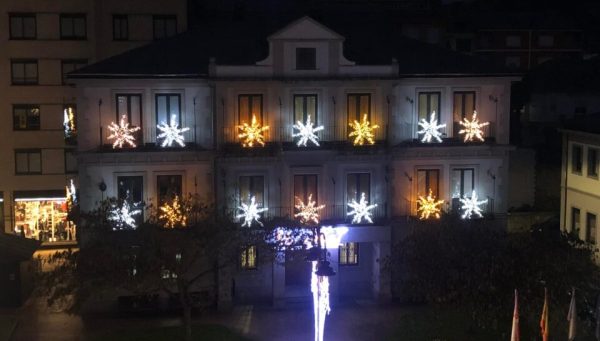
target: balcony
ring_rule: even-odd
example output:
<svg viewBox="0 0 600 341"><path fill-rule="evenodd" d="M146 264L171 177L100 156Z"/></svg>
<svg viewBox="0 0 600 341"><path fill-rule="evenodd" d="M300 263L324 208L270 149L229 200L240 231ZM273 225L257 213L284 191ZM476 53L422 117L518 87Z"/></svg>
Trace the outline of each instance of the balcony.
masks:
<svg viewBox="0 0 600 341"><path fill-rule="evenodd" d="M130 134L134 137L135 148L127 143L124 143L122 147L118 147L113 148L114 139L107 139L112 133L105 127L100 127L100 134L102 137L101 143L98 148L100 152L130 152L134 151L139 152L146 152L168 150L191 150L204 149L196 142L198 138L195 133L195 129L192 128L180 134L183 136L185 145L182 148L177 142L173 142L170 146L161 147L163 141L162 138L157 141L157 135L161 133L155 128L150 128L150 127L138 130Z"/></svg>
<svg viewBox="0 0 600 341"><path fill-rule="evenodd" d="M411 124L409 123L401 124L397 130L391 133L394 140L402 141L403 144L422 145L434 145L438 144L455 146L469 144L493 144L496 140L496 126L495 122L489 122L489 124L481 128L484 141L481 141L476 138L472 141L464 142L464 134L458 134L463 128L458 122L454 122L452 127L442 127L438 129L442 142L438 143L434 138L431 142L420 142L424 134L418 134L418 131L422 128L417 124Z"/></svg>
<svg viewBox="0 0 600 341"><path fill-rule="evenodd" d="M387 223L387 209L385 203L374 208L370 211L373 222L372 224L363 220L361 223L353 224L352 221L352 216L348 216L349 209L347 205L329 205L320 210L320 225L336 225L340 224L357 225L381 225ZM264 214L264 218L268 219L279 218L283 218L293 220L297 220L294 216L298 211L293 207L270 207Z"/></svg>

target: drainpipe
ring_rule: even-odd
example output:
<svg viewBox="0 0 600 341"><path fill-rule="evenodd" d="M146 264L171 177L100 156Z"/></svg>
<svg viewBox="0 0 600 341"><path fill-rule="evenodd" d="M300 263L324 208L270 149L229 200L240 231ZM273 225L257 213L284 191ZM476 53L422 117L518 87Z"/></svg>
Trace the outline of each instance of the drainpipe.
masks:
<svg viewBox="0 0 600 341"><path fill-rule="evenodd" d="M567 189L568 179L569 157L569 136L567 132L566 135L564 139L565 141L565 149L566 147L565 154L565 170L564 177L565 175L564 196L564 201L563 208L564 212L563 223L563 229L568 230L566 222L567 220ZM572 233L574 231L568 231Z"/></svg>

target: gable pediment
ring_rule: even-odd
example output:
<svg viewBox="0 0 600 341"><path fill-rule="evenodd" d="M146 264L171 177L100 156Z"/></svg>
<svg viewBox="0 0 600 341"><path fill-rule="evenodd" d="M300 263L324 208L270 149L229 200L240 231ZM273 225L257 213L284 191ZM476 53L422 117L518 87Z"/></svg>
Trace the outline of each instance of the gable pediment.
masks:
<svg viewBox="0 0 600 341"><path fill-rule="evenodd" d="M344 38L340 35L309 17L303 17L293 22L282 29L269 36L268 40L343 40Z"/></svg>

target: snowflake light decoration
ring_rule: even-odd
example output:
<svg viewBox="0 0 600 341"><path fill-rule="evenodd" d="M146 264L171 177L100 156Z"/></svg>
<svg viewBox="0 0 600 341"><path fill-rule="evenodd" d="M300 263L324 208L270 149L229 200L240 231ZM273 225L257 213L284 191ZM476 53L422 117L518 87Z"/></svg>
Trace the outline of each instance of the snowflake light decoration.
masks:
<svg viewBox="0 0 600 341"><path fill-rule="evenodd" d="M63 120L64 134L66 138L72 137L76 132L75 119L74 114L73 107L69 106L64 109L63 114Z"/></svg>
<svg viewBox="0 0 600 341"><path fill-rule="evenodd" d="M260 222L260 213L268 210L268 208L258 208L256 203L255 196L250 197L250 203L248 204L242 202L238 209L242 212L235 217L239 219L243 218L242 226L252 227L251 226L254 220L261 226L263 226L262 222Z"/></svg>
<svg viewBox="0 0 600 341"><path fill-rule="evenodd" d="M107 127L112 134L108 136L108 140L113 139L115 140L112 146L113 149L117 148L122 148L124 144L128 144L132 147L136 147L135 140L133 133L137 132L141 127L134 127L130 128L127 120L127 116L123 115L118 126L113 122Z"/></svg>
<svg viewBox="0 0 600 341"><path fill-rule="evenodd" d="M183 147L185 146L183 133L191 129L186 127L179 128L177 121L176 115L172 115L170 120L170 124L168 126L165 121L156 126L161 132L157 137L157 139L164 139L160 147L171 147L174 142Z"/></svg>
<svg viewBox="0 0 600 341"><path fill-rule="evenodd" d="M369 205L368 201L366 199L366 194L363 192L358 203L354 198L347 204L352 210L346 214L349 216L353 216L352 223L360 223L364 220L370 223L373 223L371 216L371 212L370 212L373 208L377 207L377 204L373 204Z"/></svg>
<svg viewBox="0 0 600 341"><path fill-rule="evenodd" d="M419 219L423 220L428 219L431 217L440 218L441 206L444 202L444 200L436 200L435 196L432 195L432 191L430 188L427 197L419 196L417 201L418 205L418 212L420 212L420 216Z"/></svg>
<svg viewBox="0 0 600 341"><path fill-rule="evenodd" d="M375 137L373 131L380 127L377 125L371 125L367 118L367 114L364 114L361 122L354 120L354 122L348 125L354 130L347 136L350 138L354 137L353 145L363 145L366 141L371 145L375 143L374 139Z"/></svg>
<svg viewBox="0 0 600 341"><path fill-rule="evenodd" d="M446 124L442 124L438 125L438 121L436 118L436 114L434 110L430 116L430 120L426 121L423 117L418 124L422 129L417 132L419 134L423 134L423 137L420 142L429 143L434 139L438 142L442 142L441 138L442 134L439 129L446 127Z"/></svg>
<svg viewBox="0 0 600 341"><path fill-rule="evenodd" d="M109 212L108 220L113 222L115 225L112 230L121 230L127 228L136 229L137 225L134 216L138 215L142 213L141 209L136 208L142 203L136 203L130 204L126 198L120 207L114 204Z"/></svg>
<svg viewBox="0 0 600 341"><path fill-rule="evenodd" d="M181 204L178 196L176 195L171 202L165 202L160 208L161 214L160 212L159 219L165 221L164 228L174 228L178 226L185 227L187 224L187 215L184 208Z"/></svg>
<svg viewBox="0 0 600 341"><path fill-rule="evenodd" d="M263 132L269 130L269 126L262 126L258 123L255 115L253 115L250 125L245 122L238 126L240 132L238 136L242 141L242 146L252 148L255 144L263 146L265 145Z"/></svg>
<svg viewBox="0 0 600 341"><path fill-rule="evenodd" d="M316 206L316 202L312 200L312 194L309 194L307 203L306 204L301 200L297 196L296 198L298 202L295 207L299 212L293 216L297 218L300 217L300 224L308 224L310 223L319 224L319 215L318 211L324 208L325 205Z"/></svg>
<svg viewBox="0 0 600 341"><path fill-rule="evenodd" d="M72 180L71 178L69 183L66 187L66 200L69 206L76 204L77 200L76 188L75 187L73 179Z"/></svg>
<svg viewBox="0 0 600 341"><path fill-rule="evenodd" d="M479 207L489 201L486 199L480 201L475 190L473 190L470 198L463 197L459 199L461 204L461 209L464 211L461 218L466 219L471 219L473 215L475 215L480 218L483 217L482 212L482 207Z"/></svg>
<svg viewBox="0 0 600 341"><path fill-rule="evenodd" d="M485 122L481 123L477 117L477 113L475 110L470 121L466 117L458 123L464 127L464 129L459 130L459 134L464 134L464 142L472 141L476 138L481 141L484 142L483 132L482 127L489 125L489 122Z"/></svg>
<svg viewBox="0 0 600 341"><path fill-rule="evenodd" d="M315 133L324 129L324 126L315 126L311 119L309 114L307 117L306 123L304 125L301 121L297 121L297 124L293 125L293 129L297 129L299 133L293 133L292 137L300 137L297 143L297 146L307 146L308 141L310 141L316 145L316 146L320 146L318 142L318 137Z"/></svg>

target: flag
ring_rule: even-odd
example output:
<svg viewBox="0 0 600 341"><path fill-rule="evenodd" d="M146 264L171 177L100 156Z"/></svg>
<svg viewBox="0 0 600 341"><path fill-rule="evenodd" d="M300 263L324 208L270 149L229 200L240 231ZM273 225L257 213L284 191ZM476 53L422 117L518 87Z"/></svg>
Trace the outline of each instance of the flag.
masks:
<svg viewBox="0 0 600 341"><path fill-rule="evenodd" d="M577 313L576 308L575 291L575 287L574 289L573 287L571 300L567 317L567 321L569 322L568 341L572 341L575 339L576 333L576 321Z"/></svg>
<svg viewBox="0 0 600 341"><path fill-rule="evenodd" d="M543 341L548 341L548 331L549 333L548 326L548 311L549 307L548 306L549 302L548 301L548 296L547 289L546 287L544 293L545 291L544 303L541 317L540 321L540 325L542 338Z"/></svg>
<svg viewBox="0 0 600 341"><path fill-rule="evenodd" d="M518 293L516 289L515 288L515 293L514 308L512 324L511 341L519 341L520 337L519 328L519 323L518 302Z"/></svg>

